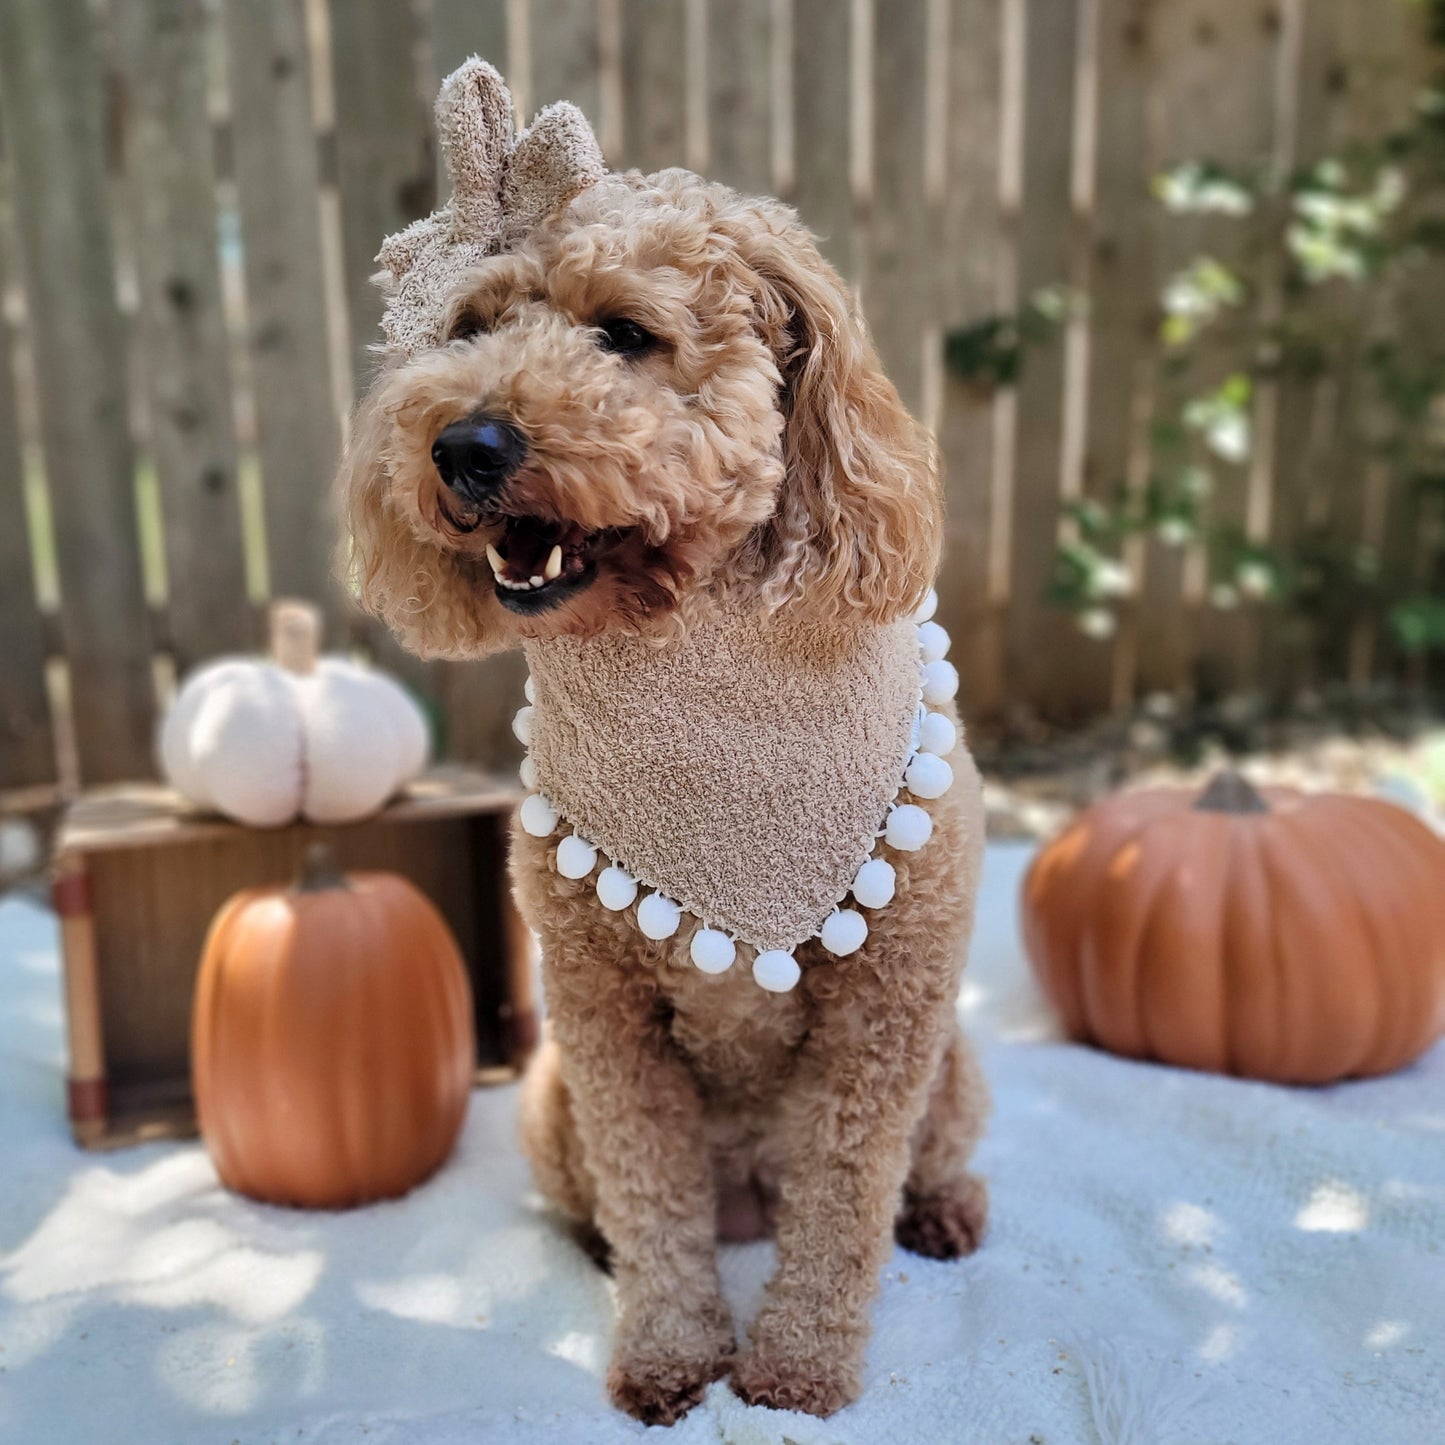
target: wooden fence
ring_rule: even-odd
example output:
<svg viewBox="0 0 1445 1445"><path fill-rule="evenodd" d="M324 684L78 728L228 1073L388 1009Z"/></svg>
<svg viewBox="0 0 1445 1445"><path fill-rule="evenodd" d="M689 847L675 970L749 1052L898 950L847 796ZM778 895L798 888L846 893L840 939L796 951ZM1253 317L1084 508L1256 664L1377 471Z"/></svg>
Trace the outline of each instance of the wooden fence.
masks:
<svg viewBox="0 0 1445 1445"><path fill-rule="evenodd" d="M1251 614L1208 614L1186 552L1137 542L1143 582L1114 637L1090 641L1044 600L1067 502L1146 479L1159 368L1153 338L1160 281L1201 238L1163 225L1148 188L1156 172L1191 157L1287 166L1403 118L1420 68L1422 6L1386 0L422 0L7 0L0 7L0 288L5 298L0 405L0 795L21 805L85 783L149 774L155 713L179 673L216 652L256 644L260 607L272 592L323 598L335 640L372 650L435 703L455 754L501 760L519 685L515 659L465 667L416 664L355 616L329 578L328 485L347 409L368 373L380 304L368 281L378 240L436 201L428 102L439 76L473 50L500 63L524 112L566 95L589 113L611 164L652 168L681 162L741 188L789 196L861 293L884 357L905 398L938 432L948 467L949 542L941 590L972 717L1023 707L1065 722L1209 676L1244 687L1268 664ZM942 365L943 336L1061 281L1085 298L1055 342L1032 354L1018 384L985 395ZM1266 439L1251 467L1228 479L1219 504L1264 534L1290 526L1311 486L1299 433L1325 401L1264 386L1256 403ZM1381 543L1391 507L1352 488L1338 500L1339 524Z"/></svg>

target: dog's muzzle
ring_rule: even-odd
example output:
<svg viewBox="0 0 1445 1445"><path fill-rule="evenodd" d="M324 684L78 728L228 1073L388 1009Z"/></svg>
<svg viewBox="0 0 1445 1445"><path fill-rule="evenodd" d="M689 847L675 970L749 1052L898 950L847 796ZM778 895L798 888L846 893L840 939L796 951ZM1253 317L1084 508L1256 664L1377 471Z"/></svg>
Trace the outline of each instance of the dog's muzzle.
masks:
<svg viewBox="0 0 1445 1445"><path fill-rule="evenodd" d="M523 462L528 450L525 437L514 424L504 418L479 414L443 428L432 447L431 456L444 484L472 506L481 507L492 499Z"/></svg>

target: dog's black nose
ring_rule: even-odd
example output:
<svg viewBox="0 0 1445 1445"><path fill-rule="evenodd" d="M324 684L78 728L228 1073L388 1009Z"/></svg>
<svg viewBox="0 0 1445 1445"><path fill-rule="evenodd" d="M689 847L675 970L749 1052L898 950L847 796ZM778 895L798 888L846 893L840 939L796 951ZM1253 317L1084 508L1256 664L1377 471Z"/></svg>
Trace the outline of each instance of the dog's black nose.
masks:
<svg viewBox="0 0 1445 1445"><path fill-rule="evenodd" d="M516 426L504 418L480 414L447 426L432 445L431 455L443 482L467 501L479 505L491 498L515 471L527 455L526 439Z"/></svg>

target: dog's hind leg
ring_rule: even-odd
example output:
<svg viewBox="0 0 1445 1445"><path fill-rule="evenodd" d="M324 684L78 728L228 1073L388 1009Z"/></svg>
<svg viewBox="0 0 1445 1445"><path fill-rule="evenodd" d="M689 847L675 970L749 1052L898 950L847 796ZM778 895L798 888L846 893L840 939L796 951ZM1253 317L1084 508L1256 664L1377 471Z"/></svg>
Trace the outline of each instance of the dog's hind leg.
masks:
<svg viewBox="0 0 1445 1445"><path fill-rule="evenodd" d="M971 1045L957 1027L947 1040L926 1110L913 1135L910 1167L894 1232L898 1243L912 1252L935 1259L949 1259L972 1253L979 1243L987 1225L988 1197L986 1182L967 1167L985 1123L989 1106L988 1090Z"/></svg>
<svg viewBox="0 0 1445 1445"><path fill-rule="evenodd" d="M529 1063L522 1083L519 1126L521 1146L530 1164L535 1183L542 1194L570 1223L582 1248L604 1269L609 1265L610 1251L595 1222L595 1184L587 1169L566 1086L561 1074L559 1049L554 1039L547 1038Z"/></svg>

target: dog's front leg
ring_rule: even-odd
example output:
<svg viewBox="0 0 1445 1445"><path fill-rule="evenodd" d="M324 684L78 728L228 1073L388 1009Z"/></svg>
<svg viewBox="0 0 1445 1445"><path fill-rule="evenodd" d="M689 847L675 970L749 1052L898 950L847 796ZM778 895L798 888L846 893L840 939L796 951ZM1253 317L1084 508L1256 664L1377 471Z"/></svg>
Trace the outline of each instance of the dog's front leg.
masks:
<svg viewBox="0 0 1445 1445"><path fill-rule="evenodd" d="M733 1348L732 1325L717 1276L715 1191L698 1092L667 1033L655 984L642 962L618 956L616 943L600 953L578 949L576 939L544 939L544 964L551 1021L587 1165L595 1181L596 1223L611 1249L620 1317L607 1386L616 1405L647 1423L670 1424L700 1400L707 1383L725 1373Z"/></svg>
<svg viewBox="0 0 1445 1445"><path fill-rule="evenodd" d="M924 1109L949 1005L943 988L907 1002L882 994L869 1005L867 984L847 1007L851 1028L831 1009L833 1023L814 1032L782 1106L785 1128L781 1143L786 1151L777 1232L778 1266L751 1334L751 1344L733 1369L733 1388L747 1402L828 1416L856 1397L880 1268L892 1246L894 1221L908 1164L910 1135ZM864 961L854 974L872 971Z"/></svg>

